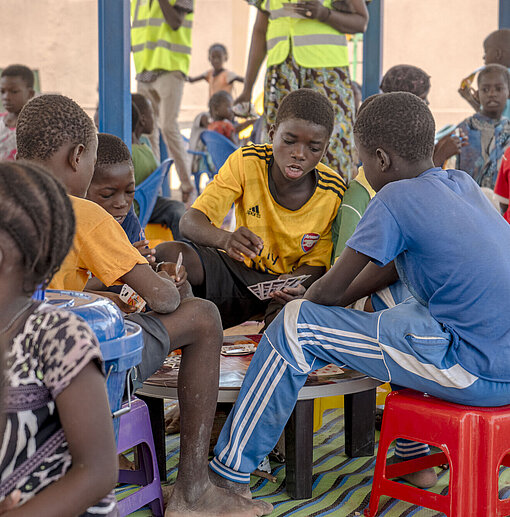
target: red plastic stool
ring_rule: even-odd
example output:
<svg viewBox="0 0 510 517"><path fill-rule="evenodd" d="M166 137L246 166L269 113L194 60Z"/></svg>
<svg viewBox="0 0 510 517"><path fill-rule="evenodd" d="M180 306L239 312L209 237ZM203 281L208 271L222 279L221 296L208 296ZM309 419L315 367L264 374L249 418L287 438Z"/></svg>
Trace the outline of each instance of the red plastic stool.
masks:
<svg viewBox="0 0 510 517"><path fill-rule="evenodd" d="M385 495L444 513L450 517L501 517L510 515L510 499L500 500L498 492L499 465L510 466L510 414L510 405L499 407L473 407L450 403L416 391L407 389L389 393L386 402L369 507L365 511L365 516L376 517L380 496ZM390 480L406 474L446 463L450 464L450 479L447 495L442 495ZM397 438L403 438L439 447L445 452L386 466L387 453L391 443Z"/></svg>

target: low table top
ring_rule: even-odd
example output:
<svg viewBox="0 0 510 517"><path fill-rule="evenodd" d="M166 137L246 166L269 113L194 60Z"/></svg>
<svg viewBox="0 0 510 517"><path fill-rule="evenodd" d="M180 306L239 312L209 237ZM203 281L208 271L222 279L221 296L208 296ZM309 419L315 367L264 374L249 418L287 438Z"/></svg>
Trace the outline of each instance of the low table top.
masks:
<svg viewBox="0 0 510 517"><path fill-rule="evenodd" d="M304 387L300 390L298 398L300 400L356 393L374 388L382 384L381 381L371 378L362 373L348 369L331 368L331 373L327 367L318 372L313 372L309 375ZM220 362L220 376L218 402L234 402L237 396L253 354L238 356L227 356L221 355ZM145 382L142 388L137 392L142 395L160 398L177 398L177 390L178 368L169 360L163 366ZM242 339L252 339L257 342L261 337L257 336L233 336L225 337L225 344L231 344Z"/></svg>

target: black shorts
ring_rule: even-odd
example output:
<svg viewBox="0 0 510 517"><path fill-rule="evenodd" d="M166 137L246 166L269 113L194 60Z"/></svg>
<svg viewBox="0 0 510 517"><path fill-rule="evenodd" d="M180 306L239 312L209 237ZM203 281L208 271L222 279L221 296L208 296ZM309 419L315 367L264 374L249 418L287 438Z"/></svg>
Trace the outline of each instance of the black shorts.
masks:
<svg viewBox="0 0 510 517"><path fill-rule="evenodd" d="M194 295L212 301L218 307L222 320L223 328L228 328L244 322L257 315L274 312L276 306L281 309L281 305L271 300L260 300L248 290L247 286L266 281L272 281L278 279L277 275L261 272L247 267L244 263L233 259L224 252L210 247L201 246L190 243L200 257L203 266L205 279L201 287L193 287Z"/></svg>

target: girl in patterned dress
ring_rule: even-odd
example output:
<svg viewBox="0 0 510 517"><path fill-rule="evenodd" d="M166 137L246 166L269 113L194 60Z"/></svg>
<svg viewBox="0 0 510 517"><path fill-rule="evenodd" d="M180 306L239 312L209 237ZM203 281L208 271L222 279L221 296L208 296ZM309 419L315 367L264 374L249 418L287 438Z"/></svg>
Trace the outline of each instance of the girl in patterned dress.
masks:
<svg viewBox="0 0 510 517"><path fill-rule="evenodd" d="M113 492L118 470L112 422L105 386L102 358L96 338L88 326L75 315L31 299L36 286L45 287L60 266L72 243L74 232L74 217L71 203L60 183L38 166L21 162L0 162L0 198L2 202L0 218L0 347L3 357L5 388L3 404L5 423L0 449L0 513L8 509L9 516L27 515L48 516L102 515L117 516L118 512Z"/></svg>

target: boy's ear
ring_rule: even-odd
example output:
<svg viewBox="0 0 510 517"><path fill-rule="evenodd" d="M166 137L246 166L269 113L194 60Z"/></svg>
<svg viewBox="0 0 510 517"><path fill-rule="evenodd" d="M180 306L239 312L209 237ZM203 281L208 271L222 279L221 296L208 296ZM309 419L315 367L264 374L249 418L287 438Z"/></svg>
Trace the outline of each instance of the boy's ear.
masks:
<svg viewBox="0 0 510 517"><path fill-rule="evenodd" d="M376 158L381 171L381 172L385 173L384 172L388 171L391 166L391 159L389 155L385 150L381 148L377 148L376 151Z"/></svg>
<svg viewBox="0 0 510 517"><path fill-rule="evenodd" d="M35 93L35 90L32 88L30 88L29 91L29 97L30 99L34 97Z"/></svg>
<svg viewBox="0 0 510 517"><path fill-rule="evenodd" d="M276 129L275 125L273 124L272 124L268 132L268 136L271 142L273 141L274 136Z"/></svg>
<svg viewBox="0 0 510 517"><path fill-rule="evenodd" d="M69 152L68 157L68 161L72 169L75 171L77 170L80 160L81 160L85 150L85 146L82 144L77 144L76 146L72 146Z"/></svg>

